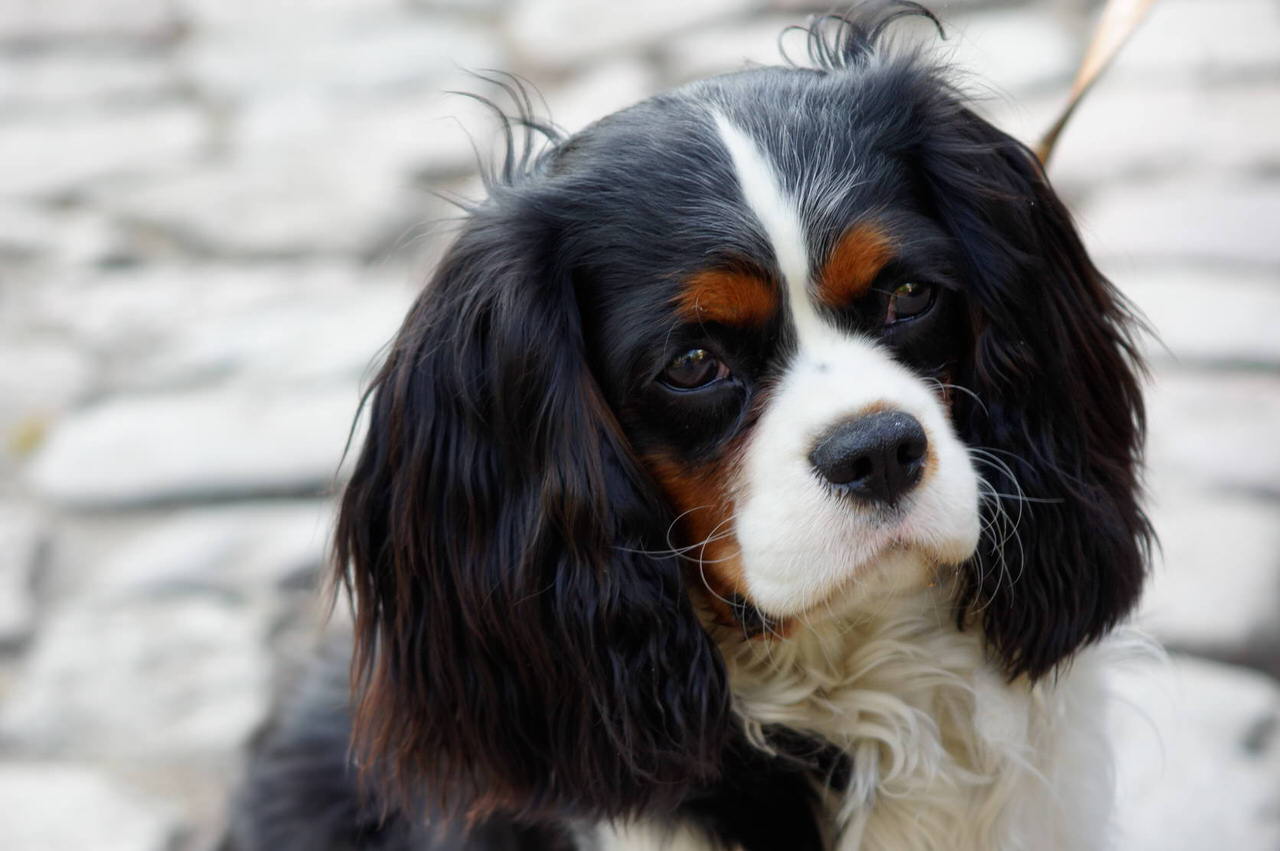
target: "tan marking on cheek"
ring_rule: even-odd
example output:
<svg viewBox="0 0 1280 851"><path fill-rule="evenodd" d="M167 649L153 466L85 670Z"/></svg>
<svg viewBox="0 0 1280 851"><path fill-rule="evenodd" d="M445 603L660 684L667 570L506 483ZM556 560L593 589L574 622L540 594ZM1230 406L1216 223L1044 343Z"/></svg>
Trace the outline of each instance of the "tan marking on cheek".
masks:
<svg viewBox="0 0 1280 851"><path fill-rule="evenodd" d="M951 383L951 375L947 372L943 372L939 377L939 385L936 389L935 394L940 402L945 417L954 427L954 396ZM927 451L922 477L918 487L924 487L936 473L940 464L936 450L932 433L926 429Z"/></svg>
<svg viewBox="0 0 1280 851"><path fill-rule="evenodd" d="M763 327L778 310L778 297L761 277L745 272L719 269L706 269L696 273L686 280L676 300L677 312L688 322L712 322L741 327Z"/></svg>
<svg viewBox="0 0 1280 851"><path fill-rule="evenodd" d="M845 308L867 293L883 266L896 255L892 241L877 224L864 221L853 226L842 235L826 260L818 279L818 298L824 305L836 309Z"/></svg>
<svg viewBox="0 0 1280 851"><path fill-rule="evenodd" d="M940 385L939 389L941 396L942 407L947 418L950 423L955 424L955 412L956 390L953 377L949 371L944 371L939 377Z"/></svg>
<svg viewBox="0 0 1280 851"><path fill-rule="evenodd" d="M937 472L939 466L939 462L937 454L935 450L931 435L926 432L928 442L920 479L914 488L917 490L924 488Z"/></svg>
<svg viewBox="0 0 1280 851"><path fill-rule="evenodd" d="M729 492L730 461L724 460L695 469L662 455L651 455L642 460L657 481L679 517L676 522L678 534L672 541L684 554L684 567L691 587L703 597L721 624L730 625L736 623L728 600L746 593L740 546L732 528L733 500Z"/></svg>

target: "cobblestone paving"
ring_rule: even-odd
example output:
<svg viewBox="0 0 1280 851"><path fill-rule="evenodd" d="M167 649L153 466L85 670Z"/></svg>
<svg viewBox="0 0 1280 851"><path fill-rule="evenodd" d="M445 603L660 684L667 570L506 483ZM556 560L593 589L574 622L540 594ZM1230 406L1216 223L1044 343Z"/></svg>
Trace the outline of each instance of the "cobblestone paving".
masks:
<svg viewBox="0 0 1280 851"><path fill-rule="evenodd" d="M475 86L460 68L507 68L538 83L559 122L570 128L661 89L749 61L774 62L776 33L818 5L796 0L325 0L8 0L0 5L0 801L0 847L7 849L210 849L219 841L225 797L244 743L269 707L273 680L312 644L332 484L361 381L446 236L451 209L430 190L476 193L468 128L485 145L489 126L471 102L441 93ZM1064 136L1053 170L1102 265L1147 314L1163 343L1151 342L1151 503L1165 549L1140 620L1174 651L1168 672L1119 684L1140 711L1122 719L1125 849L1280 849L1280 367L1280 5L1274 0L1165 0ZM1090 23L1089 4L1068 2L936 2L953 36L940 48L973 74L986 111L1027 139L1042 129L1063 94Z"/></svg>

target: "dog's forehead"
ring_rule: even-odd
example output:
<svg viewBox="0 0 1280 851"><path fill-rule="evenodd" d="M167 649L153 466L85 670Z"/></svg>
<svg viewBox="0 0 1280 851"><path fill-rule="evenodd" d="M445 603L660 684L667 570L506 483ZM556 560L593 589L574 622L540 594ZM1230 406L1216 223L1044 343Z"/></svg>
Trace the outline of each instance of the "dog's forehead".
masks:
<svg viewBox="0 0 1280 851"><path fill-rule="evenodd" d="M730 156L718 127L725 119L751 139L777 169L784 185L816 219L834 216L843 202L863 205L894 191L895 167L901 161L897 129L914 108L898 89L894 97L887 96L885 74L848 70L832 73L792 68L770 67L734 73L695 82L602 118L567 142L560 158L564 168L604 187L629 190L615 195L618 200L635 201L634 191L660 201L672 215L703 212L692 200L700 197L731 201L739 199Z"/></svg>
<svg viewBox="0 0 1280 851"><path fill-rule="evenodd" d="M776 239L771 239L744 186L741 156L734 158L732 136L758 155L790 202L815 273L851 227L873 214L911 206L911 180L885 129L895 125L894 111L906 108L878 96L875 81L854 70L834 75L799 69L765 68L713 78L655 97L601 119L565 143L553 170L568 183L577 202L572 223L589 253L610 258L621 282L685 280L707 267L751 263L780 284L784 278Z"/></svg>

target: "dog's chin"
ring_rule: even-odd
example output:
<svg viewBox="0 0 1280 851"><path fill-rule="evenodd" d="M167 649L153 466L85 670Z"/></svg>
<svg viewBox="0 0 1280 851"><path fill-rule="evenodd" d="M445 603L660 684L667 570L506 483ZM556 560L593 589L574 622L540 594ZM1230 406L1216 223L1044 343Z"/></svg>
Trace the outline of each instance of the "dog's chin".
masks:
<svg viewBox="0 0 1280 851"><path fill-rule="evenodd" d="M926 589L947 585L958 566L971 557L976 546L976 534L973 539L953 540L930 546L894 540L887 542L871 556L823 573L832 578L824 582L797 581L794 586L784 589L762 587L751 591L749 598L760 613L775 622L800 620L813 625L833 619L844 620L875 616L882 613L896 601L916 596Z"/></svg>

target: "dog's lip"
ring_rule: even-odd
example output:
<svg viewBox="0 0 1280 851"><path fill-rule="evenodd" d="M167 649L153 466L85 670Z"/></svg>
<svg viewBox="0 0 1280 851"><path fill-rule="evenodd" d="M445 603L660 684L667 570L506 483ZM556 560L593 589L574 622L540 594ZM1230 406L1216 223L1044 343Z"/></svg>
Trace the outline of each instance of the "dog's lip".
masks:
<svg viewBox="0 0 1280 851"><path fill-rule="evenodd" d="M855 594L852 587L865 578L868 571L875 565L895 552L906 552L914 549L891 538L876 548L867 558L857 561L850 561L835 582L824 583L827 587L814 589L814 593L803 595L794 606L787 606L782 609L773 608L759 600L762 596L766 599L772 595L766 593L762 595L759 588L749 589L747 595L753 605L765 616L776 619L787 619L806 616L827 606L833 601Z"/></svg>
<svg viewBox="0 0 1280 851"><path fill-rule="evenodd" d="M757 594L748 589L747 597L763 616L780 621L823 615L841 609L846 602L859 603L859 585L865 582L872 569L890 559L915 557L923 560L924 574L929 577L947 568L957 567L971 557L977 545L967 541L949 540L941 547L917 540L902 528L906 523L904 518L885 541L867 558L849 564L841 577L824 588L811 595L806 595L793 606L787 606L785 612L761 603Z"/></svg>

